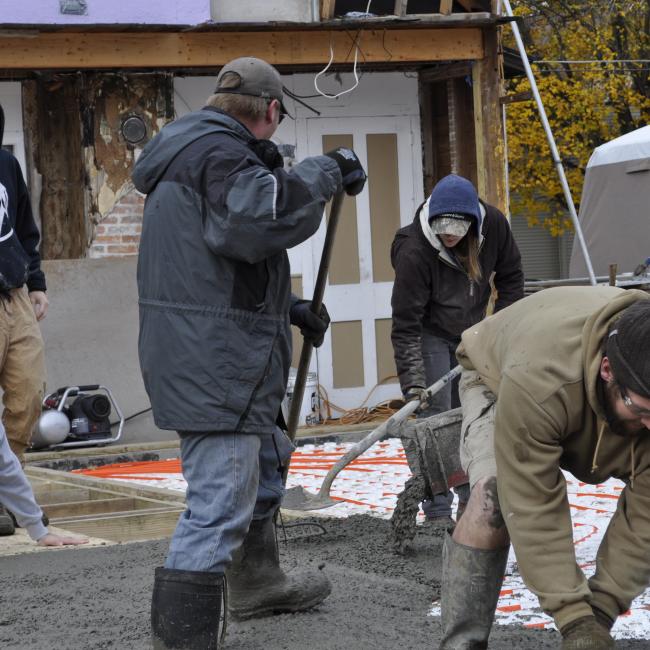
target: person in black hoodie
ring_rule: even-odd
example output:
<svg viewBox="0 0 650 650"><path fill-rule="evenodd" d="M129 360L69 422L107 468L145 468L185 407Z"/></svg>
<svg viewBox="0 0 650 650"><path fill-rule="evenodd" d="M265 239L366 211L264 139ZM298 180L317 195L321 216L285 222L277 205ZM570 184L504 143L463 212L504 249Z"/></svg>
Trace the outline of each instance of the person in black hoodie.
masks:
<svg viewBox="0 0 650 650"><path fill-rule="evenodd" d="M4 130L4 113L0 105L0 386L3 391L4 409L2 419L11 449L21 462L24 452L30 443L33 429L40 414L45 374L43 342L37 322L45 317L48 307L45 278L40 266L38 247L40 236L32 214L28 191L18 162L12 154L1 147ZM14 533L14 522L4 507L0 504L0 535L9 535Z"/></svg>
<svg viewBox="0 0 650 650"><path fill-rule="evenodd" d="M406 399L422 399L425 389L456 365L455 351L463 331L484 318L492 290L492 282L498 294L495 306L495 312L524 297L524 281L520 254L505 216L494 207L480 201L476 190L470 181L452 173L440 180L434 188L430 197L417 211L414 221L397 232L391 248L391 261L396 273L392 296L392 340L397 370L402 391ZM418 417L427 417L460 406L457 379L431 398L420 410ZM453 494L434 495L422 503L426 520L451 526L451 505ZM470 490L459 485L459 515L468 499Z"/></svg>

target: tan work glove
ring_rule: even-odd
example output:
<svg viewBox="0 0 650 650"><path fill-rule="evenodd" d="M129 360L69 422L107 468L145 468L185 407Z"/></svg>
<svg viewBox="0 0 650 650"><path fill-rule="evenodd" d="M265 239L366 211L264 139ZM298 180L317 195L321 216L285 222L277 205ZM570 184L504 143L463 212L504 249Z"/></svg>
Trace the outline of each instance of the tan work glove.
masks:
<svg viewBox="0 0 650 650"><path fill-rule="evenodd" d="M562 650L610 650L615 648L615 644L613 639L609 633L608 629L598 622L594 616L585 616L569 623L560 630L562 637Z"/></svg>

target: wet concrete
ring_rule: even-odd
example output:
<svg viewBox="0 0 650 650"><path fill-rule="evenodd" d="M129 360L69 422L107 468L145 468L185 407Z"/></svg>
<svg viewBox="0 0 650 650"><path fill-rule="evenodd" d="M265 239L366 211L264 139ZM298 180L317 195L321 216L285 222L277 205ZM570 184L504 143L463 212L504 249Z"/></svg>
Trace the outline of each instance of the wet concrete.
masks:
<svg viewBox="0 0 650 650"><path fill-rule="evenodd" d="M312 612L229 624L226 650L391 650L401 648L434 650L440 637L439 619L427 616L432 599L438 595L442 536L437 531L419 526L411 550L401 557L392 552L390 522L365 516L357 516L341 520L320 520L327 532L323 535L294 539L287 544L281 544L282 563L286 567L311 565L316 571L321 564L334 585L332 596ZM148 634L150 597L154 567L162 563L169 541L165 540L91 549L57 550L47 553L2 558L0 566L0 647L6 650L31 650L48 648L86 650L109 648L124 650L150 648ZM559 634L496 626L491 637L491 649L513 648L528 650L559 647ZM635 650L648 647L648 641L618 641L618 650Z"/></svg>

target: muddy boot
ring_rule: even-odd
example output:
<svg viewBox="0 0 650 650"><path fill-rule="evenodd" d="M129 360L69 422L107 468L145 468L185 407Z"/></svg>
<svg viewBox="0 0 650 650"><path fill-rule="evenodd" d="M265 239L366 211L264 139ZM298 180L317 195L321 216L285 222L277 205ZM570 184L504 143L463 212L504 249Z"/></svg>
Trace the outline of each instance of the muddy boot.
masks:
<svg viewBox="0 0 650 650"><path fill-rule="evenodd" d="M14 521L12 517L8 511L0 504L0 536L7 536L15 534L15 526Z"/></svg>
<svg viewBox="0 0 650 650"><path fill-rule="evenodd" d="M223 574L160 568L156 568L151 610L152 641L154 650L180 649L185 650L217 650L221 645L221 632L220 626L223 594Z"/></svg>
<svg viewBox="0 0 650 650"><path fill-rule="evenodd" d="M439 650L485 650L488 646L488 640L505 572L509 547L495 550L476 549L459 544L448 535L445 540L443 548L443 570L441 592L441 618L443 635Z"/></svg>
<svg viewBox="0 0 650 650"><path fill-rule="evenodd" d="M302 611L318 605L331 593L331 586L328 579L320 571L296 570L286 575L280 567L275 535L275 525L272 518L261 520L253 520L242 546L234 552L232 562L226 571L229 613L240 619L259 617L275 613Z"/></svg>

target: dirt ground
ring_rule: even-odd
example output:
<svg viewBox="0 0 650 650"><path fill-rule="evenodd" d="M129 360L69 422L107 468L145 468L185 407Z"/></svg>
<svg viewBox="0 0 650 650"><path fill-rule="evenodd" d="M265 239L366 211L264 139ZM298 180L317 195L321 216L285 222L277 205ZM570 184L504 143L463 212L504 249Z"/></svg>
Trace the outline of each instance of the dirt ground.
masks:
<svg viewBox="0 0 650 650"><path fill-rule="evenodd" d="M426 614L439 589L441 537L430 530L419 527L412 553L404 557L393 554L389 540L389 522L364 515L343 519L322 520L326 534L281 543L282 565L322 567L333 583L333 594L318 609L302 614L277 616L260 620L229 624L226 650L393 650L401 648L434 650L440 637L439 620ZM160 565L167 550L168 540L89 549L59 550L0 559L0 648L7 650L91 650L109 648L123 650L149 648L149 609L154 567ZM492 634L490 648L528 650L560 647L557 633L496 626ZM648 641L620 641L616 647L622 650L648 648Z"/></svg>

